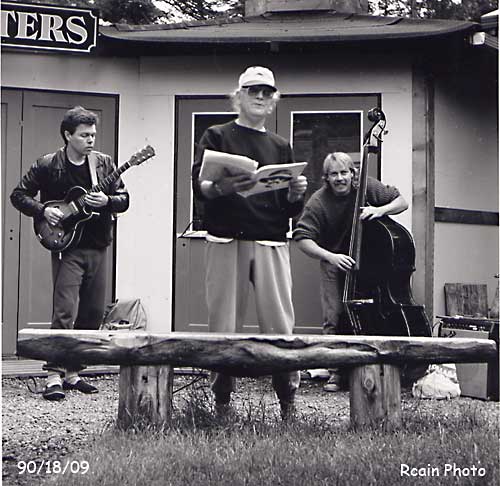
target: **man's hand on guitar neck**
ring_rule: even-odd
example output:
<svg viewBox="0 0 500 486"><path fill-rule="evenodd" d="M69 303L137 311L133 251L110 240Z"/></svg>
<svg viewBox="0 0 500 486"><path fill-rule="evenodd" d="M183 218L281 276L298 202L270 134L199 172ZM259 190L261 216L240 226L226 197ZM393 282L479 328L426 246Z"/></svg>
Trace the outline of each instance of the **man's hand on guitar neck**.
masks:
<svg viewBox="0 0 500 486"><path fill-rule="evenodd" d="M97 208L103 207L107 205L109 201L109 197L101 191L102 192L95 192L86 194L84 200L85 204L86 204L92 207Z"/></svg>

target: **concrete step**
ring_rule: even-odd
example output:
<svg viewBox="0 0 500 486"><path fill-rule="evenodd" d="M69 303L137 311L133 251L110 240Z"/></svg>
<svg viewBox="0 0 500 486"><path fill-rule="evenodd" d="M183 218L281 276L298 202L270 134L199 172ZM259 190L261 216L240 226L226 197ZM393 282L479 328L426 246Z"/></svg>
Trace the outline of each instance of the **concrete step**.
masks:
<svg viewBox="0 0 500 486"><path fill-rule="evenodd" d="M47 377L47 372L42 369L44 362L36 360L22 359L2 359L2 377L13 377L34 376ZM89 366L81 373L85 375L119 373L119 365L101 365L97 366Z"/></svg>
<svg viewBox="0 0 500 486"><path fill-rule="evenodd" d="M22 377L32 376L47 377L47 372L42 369L44 362L36 360L24 359L14 359L2 359L1 370L2 368L2 377ZM89 366L79 374L83 375L110 374L118 374L120 369L120 365L96 365L94 366ZM175 374L208 374L207 370L201 370L188 367L175 368Z"/></svg>

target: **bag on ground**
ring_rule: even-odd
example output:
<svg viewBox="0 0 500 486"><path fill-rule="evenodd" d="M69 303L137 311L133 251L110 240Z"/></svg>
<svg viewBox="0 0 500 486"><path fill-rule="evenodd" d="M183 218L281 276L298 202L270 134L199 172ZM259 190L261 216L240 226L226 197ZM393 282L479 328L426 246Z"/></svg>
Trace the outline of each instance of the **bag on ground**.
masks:
<svg viewBox="0 0 500 486"><path fill-rule="evenodd" d="M147 319L145 310L140 300L141 299L135 299L123 300L117 299L113 303L108 305L104 315L103 323L100 328L103 330L117 330L126 329L131 330L146 329Z"/></svg>
<svg viewBox="0 0 500 486"><path fill-rule="evenodd" d="M454 364L434 364L429 366L425 375L413 384L412 394L415 398L436 399L449 399L459 397L461 392L456 373L456 369Z"/></svg>

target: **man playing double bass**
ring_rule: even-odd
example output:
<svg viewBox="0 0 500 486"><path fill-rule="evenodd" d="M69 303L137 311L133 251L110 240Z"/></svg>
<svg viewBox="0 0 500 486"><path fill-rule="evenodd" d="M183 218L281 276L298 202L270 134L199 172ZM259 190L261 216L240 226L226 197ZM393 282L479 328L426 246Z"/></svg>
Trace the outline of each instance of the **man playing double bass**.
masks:
<svg viewBox="0 0 500 486"><path fill-rule="evenodd" d="M315 192L306 204L302 215L293 234L294 239L302 251L309 256L320 261L320 287L323 318L323 334L337 334L340 317L344 309L342 297L346 272L352 269L356 262L348 255L357 193L357 172L350 156L342 152L335 152L327 155L323 164L323 172L324 186ZM374 178L368 176L366 195L367 205L363 207L360 216L360 220L372 220L383 216L401 213L409 207L407 203L396 187L386 185ZM341 376L336 368L330 371L330 378L324 387L324 391L339 391Z"/></svg>

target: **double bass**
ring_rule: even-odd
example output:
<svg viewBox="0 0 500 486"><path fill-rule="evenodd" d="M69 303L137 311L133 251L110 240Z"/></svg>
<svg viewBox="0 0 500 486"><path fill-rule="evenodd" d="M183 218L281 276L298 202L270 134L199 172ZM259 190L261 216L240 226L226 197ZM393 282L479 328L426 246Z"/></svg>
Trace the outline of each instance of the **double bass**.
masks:
<svg viewBox="0 0 500 486"><path fill-rule="evenodd" d="M373 124L364 138L362 159L359 171L359 183L354 211L349 253L356 263L346 275L343 298L344 314L342 326L347 333L363 335L412 336L431 336L431 326L422 306L415 303L411 291L411 276L415 269L415 247L412 236L404 226L387 216L370 220L361 220L360 215L366 203L367 176L369 159L379 151L386 125L386 115L378 108L372 108L368 114L368 118Z"/></svg>

